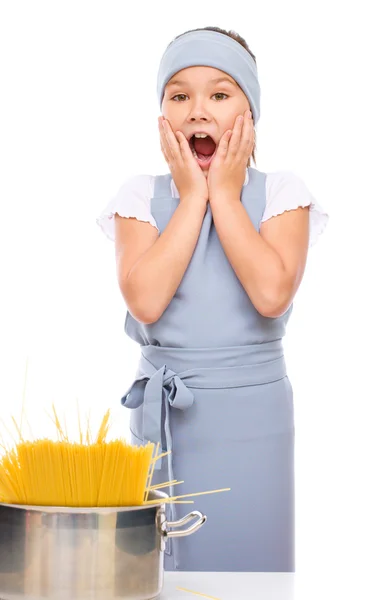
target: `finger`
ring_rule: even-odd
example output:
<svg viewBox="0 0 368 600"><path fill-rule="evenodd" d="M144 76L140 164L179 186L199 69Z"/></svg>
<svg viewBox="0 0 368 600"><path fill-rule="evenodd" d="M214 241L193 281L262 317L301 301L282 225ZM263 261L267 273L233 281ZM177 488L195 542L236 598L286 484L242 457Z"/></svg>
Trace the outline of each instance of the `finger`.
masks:
<svg viewBox="0 0 368 600"><path fill-rule="evenodd" d="M227 156L230 138L232 137L232 130L227 130L223 135L221 138L216 151L216 155L223 159Z"/></svg>
<svg viewBox="0 0 368 600"><path fill-rule="evenodd" d="M161 147L162 149L164 148L166 152L167 150L167 142L163 124L163 119L161 116L158 121Z"/></svg>
<svg viewBox="0 0 368 600"><path fill-rule="evenodd" d="M166 137L164 131L162 118L159 118L158 122L159 124L160 144L161 150L167 163L169 164L169 159L167 142Z"/></svg>
<svg viewBox="0 0 368 600"><path fill-rule="evenodd" d="M173 158L177 159L181 158L181 154L179 144L172 130L169 122L165 118L163 122L163 127L168 147L169 152L172 154Z"/></svg>
<svg viewBox="0 0 368 600"><path fill-rule="evenodd" d="M244 117L244 123L242 135L240 145L240 150L243 154L246 153L251 154L253 148L254 142L254 126L252 116L250 119L248 115L250 111L246 111Z"/></svg>
<svg viewBox="0 0 368 600"><path fill-rule="evenodd" d="M164 118L160 116L159 121L159 125L160 139L161 147L162 151L166 154L165 158L169 158L167 157L171 154L170 147L170 146L167 139L166 130L164 123Z"/></svg>
<svg viewBox="0 0 368 600"><path fill-rule="evenodd" d="M160 124L160 140L161 150L167 163L171 170L173 164L174 158L170 149L170 147L168 143L166 133L165 135L164 119L165 118L161 117L159 122Z"/></svg>
<svg viewBox="0 0 368 600"><path fill-rule="evenodd" d="M161 143L161 150L164 156L165 160L169 166L171 164L169 160L169 158L165 148L162 142Z"/></svg>
<svg viewBox="0 0 368 600"><path fill-rule="evenodd" d="M188 142L186 138L182 132L180 131L176 131L176 135L181 153L183 159L187 161L191 161L194 157L192 151Z"/></svg>
<svg viewBox="0 0 368 600"><path fill-rule="evenodd" d="M238 115L235 121L233 131L229 145L228 151L228 155L233 159L236 154L238 153L240 144L242 137L244 119L243 115Z"/></svg>

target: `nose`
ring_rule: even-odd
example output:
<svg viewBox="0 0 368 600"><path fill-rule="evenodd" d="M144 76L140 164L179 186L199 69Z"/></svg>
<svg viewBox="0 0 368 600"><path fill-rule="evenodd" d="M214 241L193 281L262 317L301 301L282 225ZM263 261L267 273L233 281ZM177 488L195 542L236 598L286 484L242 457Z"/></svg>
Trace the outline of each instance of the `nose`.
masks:
<svg viewBox="0 0 368 600"><path fill-rule="evenodd" d="M205 116L193 116L193 114L190 118L191 123L192 122L201 121L208 122L209 119Z"/></svg>
<svg viewBox="0 0 368 600"><path fill-rule="evenodd" d="M188 116L188 121L192 123L198 121L207 122L211 120L211 118L208 112L204 106L202 101L197 100L191 104Z"/></svg>

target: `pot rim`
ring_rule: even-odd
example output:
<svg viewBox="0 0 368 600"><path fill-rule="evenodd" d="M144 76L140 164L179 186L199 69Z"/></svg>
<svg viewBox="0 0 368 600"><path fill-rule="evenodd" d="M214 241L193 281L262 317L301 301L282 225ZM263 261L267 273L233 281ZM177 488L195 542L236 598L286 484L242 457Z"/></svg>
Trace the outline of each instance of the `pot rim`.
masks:
<svg viewBox="0 0 368 600"><path fill-rule="evenodd" d="M79 507L35 505L16 504L0 503L0 511L2 507L12 508L25 511L29 511L46 513L79 514L105 514L126 512L140 510L145 510L157 507L163 506L167 503L161 501L169 497L168 494L158 490L151 490L149 493L148 498L154 501L157 497L157 503L151 503L147 505L122 506L94 507Z"/></svg>

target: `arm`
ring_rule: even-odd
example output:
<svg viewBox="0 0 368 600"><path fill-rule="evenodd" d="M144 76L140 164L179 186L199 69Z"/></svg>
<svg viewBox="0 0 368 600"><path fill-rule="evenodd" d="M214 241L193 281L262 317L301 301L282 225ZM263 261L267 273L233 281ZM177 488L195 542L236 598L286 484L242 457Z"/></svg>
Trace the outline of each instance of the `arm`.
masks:
<svg viewBox="0 0 368 600"><path fill-rule="evenodd" d="M226 131L220 141L214 158L211 163L208 175L209 199L216 229L223 248L239 280L259 313L267 317L278 317L285 313L291 303L300 284L305 267L309 242L309 208L298 208L268 219L260 225L260 234L256 231L245 209L240 201L240 196L244 180L244 173L254 146L254 130L251 112L248 108L244 114L239 114L235 121L233 129Z"/></svg>
<svg viewBox="0 0 368 600"><path fill-rule="evenodd" d="M181 200L163 233L159 236L158 232L151 224L115 215L115 249L117 273L119 287L129 310L136 319L144 323L153 323L161 316L173 297L182 279L193 254L200 232L207 205L202 199L187 199Z"/></svg>
<svg viewBox="0 0 368 600"><path fill-rule="evenodd" d="M278 317L288 309L300 285L305 268L307 257L309 234L309 208L297 208L270 219L261 224L260 233L256 231L246 211L236 195L231 199L220 196L212 198L211 203L213 217L218 235L224 250L237 276L255 307L265 317Z"/></svg>
<svg viewBox="0 0 368 600"><path fill-rule="evenodd" d="M175 136L168 121L159 116L159 125L161 148L179 192L180 202L163 233L159 236L157 230L149 224L115 216L116 263L119 286L131 314L138 320L147 324L157 321L170 303L178 288L190 261L197 243L208 202L208 190L205 176L194 158L188 142L182 132L178 131Z"/></svg>

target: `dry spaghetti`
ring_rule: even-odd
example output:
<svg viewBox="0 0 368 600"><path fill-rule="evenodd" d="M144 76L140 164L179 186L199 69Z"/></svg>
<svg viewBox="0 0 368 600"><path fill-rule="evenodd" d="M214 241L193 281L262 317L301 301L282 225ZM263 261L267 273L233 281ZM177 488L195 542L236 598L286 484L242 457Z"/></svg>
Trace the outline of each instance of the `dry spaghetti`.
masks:
<svg viewBox="0 0 368 600"><path fill-rule="evenodd" d="M175 588L180 591L182 591L205 598L209 600L221 600L218 598L216 598L203 593L197 592L180 587Z"/></svg>
<svg viewBox="0 0 368 600"><path fill-rule="evenodd" d="M160 503L194 503L188 497L227 491L231 488L181 495L155 500L149 499L149 493L173 485L184 483L176 480L150 486L156 461L170 453L158 454L159 445L149 442L144 446L131 445L122 439L106 440L110 425L110 410L106 411L94 440L91 432L88 418L85 434L83 434L78 409L79 442L71 441L62 426L54 406L52 406L53 414L51 418L56 429L57 440L46 439L25 440L22 433L22 419L19 428L14 418L12 420L18 435L18 441L13 437L15 447L7 448L5 442L0 443L5 453L0 459L0 503L45 506L90 507L116 507L150 505Z"/></svg>
<svg viewBox="0 0 368 600"><path fill-rule="evenodd" d="M53 506L88 507L109 506L131 506L143 504L149 468L152 463L154 444L150 443L145 446L133 446L122 440L106 441L110 411L105 413L95 440L92 440L88 428L83 441L83 435L80 429L80 443L70 441L63 429L54 408L54 418L59 440L41 439L26 442L19 431L19 442L11 449L7 451L0 461L0 500L5 503Z"/></svg>

